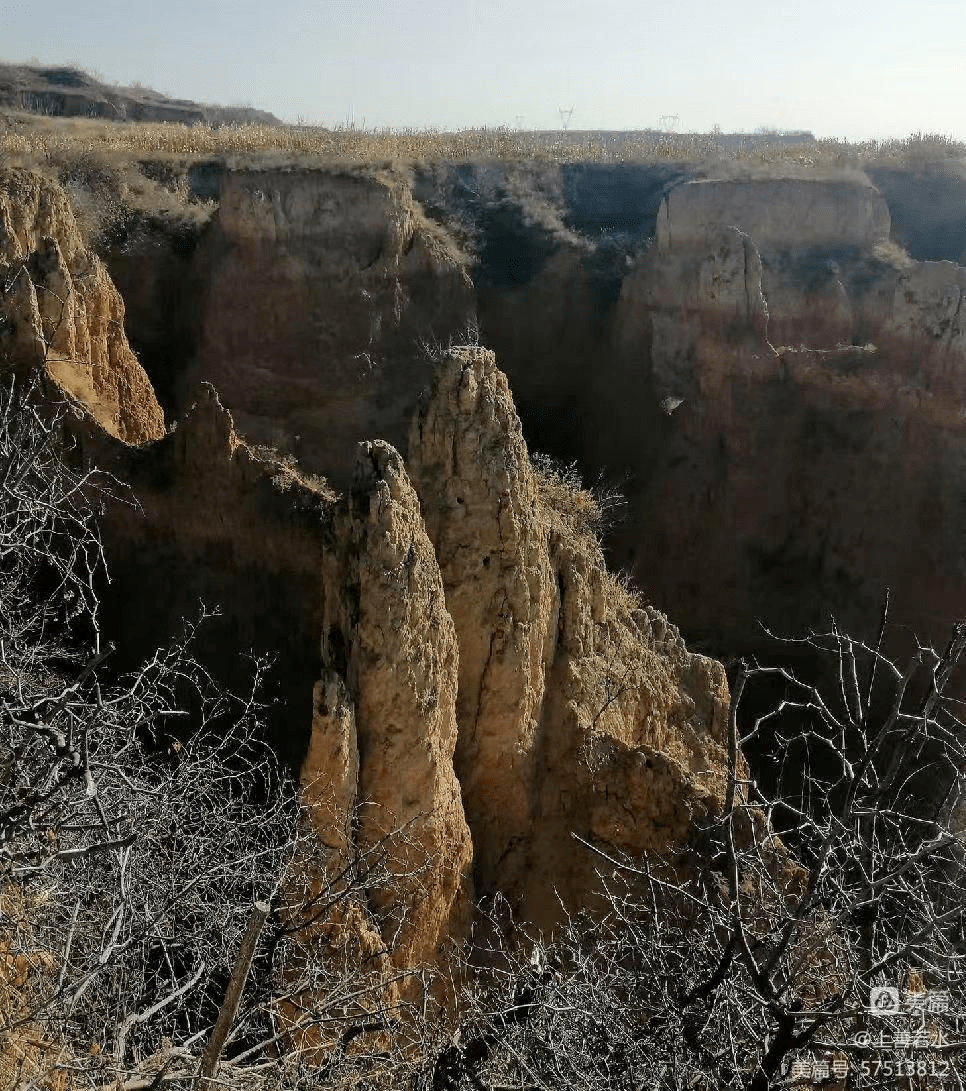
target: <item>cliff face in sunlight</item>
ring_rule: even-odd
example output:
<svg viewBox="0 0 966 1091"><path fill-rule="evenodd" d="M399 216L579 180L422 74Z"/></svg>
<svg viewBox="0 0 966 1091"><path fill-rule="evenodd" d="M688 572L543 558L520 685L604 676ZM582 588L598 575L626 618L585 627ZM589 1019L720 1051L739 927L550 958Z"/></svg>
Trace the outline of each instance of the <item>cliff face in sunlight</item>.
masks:
<svg viewBox="0 0 966 1091"><path fill-rule="evenodd" d="M676 632L657 611L642 609L607 571L597 540L573 519L574 497L532 468L505 376L487 349L463 349L444 357L436 382L412 427L409 460L439 564L459 644L456 767L474 840L477 879L482 891L513 893L529 917L545 921L558 912L557 895L572 907L584 901L594 884L590 862L570 836L576 831L629 851L662 851L683 840L694 815L712 810L718 790L728 690L720 664L688 653Z"/></svg>
<svg viewBox="0 0 966 1091"><path fill-rule="evenodd" d="M470 894L503 893L524 917L546 925L556 919L562 902L573 909L587 901L597 886L591 859L572 838L573 832L627 851L663 851L683 842L696 815L712 813L719 799L728 690L720 664L688 653L676 630L655 610L643 609L608 573L596 542L553 506L568 497L533 471L504 374L486 349L455 349L441 360L436 381L413 424L406 464L388 444L361 445L353 487L335 506L323 566L323 674L316 690L316 711L303 777L308 784L338 784L339 799L375 801L379 815L355 834L364 842L382 834L387 820L410 821L421 849L440 861L440 872L420 881L421 894L412 921L411 948L426 957L443 936L465 934Z"/></svg>
<svg viewBox="0 0 966 1091"><path fill-rule="evenodd" d="M302 777L311 798L326 801L319 833L328 844L345 837L349 814L364 804L352 835L363 850L400 824L408 831L393 867L413 879L370 907L393 922L408 913L398 956L406 965L429 959L448 939L467 935L473 896L501 891L525 917L547 925L559 914L558 896L574 909L592 896L596 883L592 861L571 837L572 833L628 851L661 851L683 842L696 816L713 812L719 797L728 690L721 665L690 652L661 613L638 603L608 572L595 538L574 520L566 487L532 468L505 377L487 350L472 348L449 352L413 424L406 461L386 442L360 444L352 486L341 498L246 445L213 390L203 395L179 428L158 444L130 452L98 440L100 457L134 486L142 511L120 505L108 512L106 545L117 575L108 599L110 627L133 653L171 626L194 594L225 605L209 636L223 665L242 641L271 647L280 657L275 677L281 702L272 720L281 752L303 755ZM150 578L158 570L169 574L164 585Z"/></svg>
<svg viewBox="0 0 966 1091"><path fill-rule="evenodd" d="M149 380L128 345L124 330L124 304L99 258L83 245L69 200L57 186L26 171L0 170L0 324L0 353L24 372L40 367L58 392L83 405L109 433L131 444L159 438L164 432L164 419Z"/></svg>

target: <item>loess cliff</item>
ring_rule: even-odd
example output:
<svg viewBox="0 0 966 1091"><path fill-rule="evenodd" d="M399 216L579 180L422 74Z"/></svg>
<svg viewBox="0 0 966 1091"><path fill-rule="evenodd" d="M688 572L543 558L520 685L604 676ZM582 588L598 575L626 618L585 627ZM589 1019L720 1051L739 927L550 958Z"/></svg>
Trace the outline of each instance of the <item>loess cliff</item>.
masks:
<svg viewBox="0 0 966 1091"><path fill-rule="evenodd" d="M432 365L416 349L418 341L446 340L473 316L472 290L460 251L422 212L403 181L388 171L234 171L220 180L218 213L193 254L189 275L198 291L191 305L197 316L191 333L192 357L172 385L176 413L189 403L199 380L211 381L222 394L246 437L295 455L303 466L346 486L352 478L354 444L376 435L402 446L416 395L432 379Z"/></svg>
<svg viewBox="0 0 966 1091"><path fill-rule="evenodd" d="M116 454L110 468L133 484L142 512L120 504L107 515L107 545L115 579L107 593L111 629L132 655L144 651L200 597L224 604L207 641L214 666L230 663L241 646L283 653L271 721L278 749L302 763L302 777L327 844L344 843L347 815L362 807L352 834L361 850L401 824L408 830L393 867L414 875L411 888L396 888L397 907L376 899L379 910L411 914L401 947L408 960L429 959L448 938L466 936L474 897L501 892L525 918L550 925L561 909L585 904L596 884L592 859L570 835L629 851L664 851L684 842L695 817L713 812L719 798L728 688L721 665L688 652L675 628L653 607L644 607L607 571L598 543L570 509L583 499L569 487L533 469L505 378L487 349L450 349L414 422L406 460L385 441L360 443L352 483L341 497L243 442L213 390L204 394L177 430L160 443ZM175 577L162 597L144 577L154 569ZM426 856L435 863L427 876L416 864Z"/></svg>
<svg viewBox="0 0 966 1091"><path fill-rule="evenodd" d="M241 422L261 442L277 443L341 487L349 481L353 444L377 434L401 448L412 412L433 371L415 341L441 344L473 323L509 378L529 443L565 461L576 459L585 478L616 482L628 498L625 519L608 541L609 556L702 647L723 656L766 649L758 623L791 631L826 622L829 613L862 632L874 625L885 588L892 588L893 618L939 643L966 605L959 553L962 523L956 488L963 440L959 390L964 359L960 316L963 182L955 163L901 169L797 169L780 178L732 165L581 165L437 164L381 177L371 173L223 171L219 208L191 263L210 295L199 292L187 375L213 380ZM321 203L324 195L345 225L335 232Z"/></svg>
<svg viewBox="0 0 966 1091"><path fill-rule="evenodd" d="M112 584L105 589L105 626L132 663L205 602L220 605L205 655L231 681L243 676L246 651L275 653L268 714L275 746L301 771L307 795L327 803L318 834L344 851L373 844L395 823L410 831L395 864L413 880L369 907L393 932L402 923L400 960L423 961L468 931L478 899L502 893L521 916L544 926L594 898L594 858L571 835L627 852L660 852L681 844L720 798L728 698L724 668L687 645L728 657L766 647L758 622L792 632L836 614L844 625L866 632L890 586L894 620L939 643L966 607L963 378L966 356L962 235L915 215L915 188L903 173L797 170L777 179L732 167L438 164L409 169L231 168L213 163L187 177L217 207L183 254L105 248L104 265L82 241L62 190L24 171L0 174L0 258L5 276L0 350L20 369L35 366L89 418L81 447L130 486L138 505L113 504L104 519ZM532 448L578 464L584 478L619 481L628 505L602 550L594 499ZM128 333L153 347L142 368L124 335L125 310L107 269L115 269L130 301ZM928 175L937 191L962 196L961 178L951 172ZM161 351L170 300L180 301L169 354ZM639 596L606 563L629 569ZM436 862L417 876L416 855Z"/></svg>
<svg viewBox="0 0 966 1091"><path fill-rule="evenodd" d="M688 653L675 630L657 611L643 609L607 572L597 542L560 515L531 465L505 377L488 350L472 347L448 351L413 425L407 461L384 441L359 445L352 488L333 506L322 553L323 661L303 778L309 783L333 784L346 804L368 800L380 808L355 834L364 843L385 834L387 824L412 823L417 851L439 862L429 878L421 877L410 950L426 959L446 936L466 934L471 895L503 894L524 918L546 925L554 922L561 906L585 905L596 884L592 862L570 834L628 851L664 851L683 843L696 816L713 812L720 794L728 688L720 664Z"/></svg>
<svg viewBox="0 0 966 1091"><path fill-rule="evenodd" d="M715 808L727 711L727 686L721 665L687 652L676 630L656 611L642 608L607 570L596 539L573 513L579 497L532 467L505 376L488 350L467 347L443 358L436 382L413 424L409 459L438 561L459 644L456 768L474 838L477 880L482 893L508 893L529 919L552 920L558 894L569 907L581 904L593 886L591 860L572 843L573 832L630 852L662 851L685 840L692 817Z"/></svg>
<svg viewBox="0 0 966 1091"><path fill-rule="evenodd" d="M83 244L69 200L57 186L27 171L0 170L0 354L24 371L39 366L63 394L81 404L108 433L131 444L160 438L164 433L164 417L147 376L129 346L124 329L124 304L100 259Z"/></svg>
<svg viewBox="0 0 966 1091"><path fill-rule="evenodd" d="M117 666L135 663L205 604L219 607L198 650L222 678L243 685L249 652L277 657L268 677L269 723L276 748L300 769L321 839L337 853L365 851L401 826L406 835L389 841L394 886L371 894L367 908L399 966L433 963L469 931L477 899L501 893L520 916L543 926L590 902L597 883L592 854L571 836L629 852L670 850L686 841L693 821L718 805L728 696L722 666L688 652L676 629L608 572L593 526L594 499L560 474L532 463L506 378L490 351L476 346L441 348L421 356L422 390L407 373L379 376L354 393L360 416L311 399L308 378L285 370L294 357L270 354L271 337L238 339L212 354L208 372L223 388L199 380L193 399L166 434L151 385L118 326L113 341L98 341L92 315L99 307L121 318L120 301L102 265L82 246L64 195L49 183L18 174L8 180L9 251L33 273L3 297L10 364L46 372L46 398L71 397L79 457L106 467L126 488L104 514L104 544L112 580L104 589L104 627L118 647ZM302 246L284 217L316 224L332 280L310 286L306 269L282 262L285 291L300 278L305 291L380 292L399 301L398 324L427 276L432 292L467 302L468 284L459 265L434 257L408 201L384 182L367 179L294 185L260 201L247 183L222 199L233 242L214 236L228 270L259 263L245 247ZM341 495L308 467L323 463L337 481L348 454L325 455L368 421L369 401L402 419L394 427L399 449L382 438L354 443L352 472ZM69 306L71 341L43 313L52 275L36 255L54 255L80 284L82 263L95 272L86 288L58 285ZM284 434L298 405L306 411L307 461L256 442ZM340 347L355 327L345 305L320 314ZM208 301L205 329L226 331L243 316ZM345 186L360 188L370 219L346 223ZM278 337L306 318L295 309L273 318ZM258 375L257 352L274 366L277 379ZM114 392L116 410L107 417L104 391ZM268 291L266 317L278 297Z"/></svg>
<svg viewBox="0 0 966 1091"><path fill-rule="evenodd" d="M885 588L892 589L892 618L939 644L966 609L959 488L966 436L961 408L965 358L962 337L964 167L956 163L862 170L788 166L786 175L724 163L674 166L574 164L532 169L440 166L420 172L415 189L433 215L475 243L474 284L482 339L495 350L510 380L529 442L565 460L576 459L585 477L617 482L628 498L625 518L609 538L609 553L699 646L726 657L769 650L759 623L787 633L826 623L830 612L855 632L874 629Z"/></svg>
<svg viewBox="0 0 966 1091"><path fill-rule="evenodd" d="M661 207L657 245L640 259L624 283L615 314L615 350L625 361L638 360L646 384L637 390L657 439L639 483L639 496L618 548L662 590L661 600L690 632L734 652L756 648L755 621L793 631L821 623L831 612L859 632L871 630L886 587L893 591L893 618L940 643L966 605L961 556L962 514L957 497L966 433L960 405L965 356L960 313L964 270L953 262L916 262L891 240L887 202L866 181L793 183L775 213L780 232L765 213L735 199L735 184L696 183L679 187ZM827 214L795 217L793 207L809 210L820 197ZM747 181L743 201L749 202L763 184ZM802 193L803 185L815 188L812 204ZM760 205L768 208L768 183Z"/></svg>

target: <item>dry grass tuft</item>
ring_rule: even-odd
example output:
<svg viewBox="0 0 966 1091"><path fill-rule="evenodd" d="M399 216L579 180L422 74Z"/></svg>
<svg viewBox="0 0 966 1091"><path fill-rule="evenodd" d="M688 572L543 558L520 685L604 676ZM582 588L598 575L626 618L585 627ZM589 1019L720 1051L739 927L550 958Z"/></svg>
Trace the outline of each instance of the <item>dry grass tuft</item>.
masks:
<svg viewBox="0 0 966 1091"><path fill-rule="evenodd" d="M0 891L0 1027L6 1028L0 1032L0 1091L9 1091L21 1087L34 1087L49 1091L67 1091L74 1084L69 1075L70 1060L63 1047L47 1039L41 1032L31 1013L31 1001L51 983L49 979L54 967L54 959L35 944L31 922L36 914L43 911L43 896L38 894L28 895L18 886L8 885Z"/></svg>
<svg viewBox="0 0 966 1091"><path fill-rule="evenodd" d="M635 586L629 572L622 570L615 571L606 565L603 545L607 532L619 519L621 510L626 506L626 499L620 490L612 486L585 487L575 462L564 463L545 454L535 453L531 457L540 504L551 528L565 540L592 552L604 572L608 601L618 615L627 616L647 603L643 592Z"/></svg>
<svg viewBox="0 0 966 1091"><path fill-rule="evenodd" d="M562 533L592 545L599 551L603 538L614 523L616 515L626 502L620 490L600 486L593 488L585 487L575 462L565 463L546 454L535 453L530 458L536 480L539 499L552 527Z"/></svg>
<svg viewBox="0 0 966 1091"><path fill-rule="evenodd" d="M271 473L271 481L276 488L283 492L296 487L301 487L328 503L337 499L337 495L323 476L308 472L300 464L294 454L285 454L270 446L264 445L246 444L256 460L265 463Z"/></svg>

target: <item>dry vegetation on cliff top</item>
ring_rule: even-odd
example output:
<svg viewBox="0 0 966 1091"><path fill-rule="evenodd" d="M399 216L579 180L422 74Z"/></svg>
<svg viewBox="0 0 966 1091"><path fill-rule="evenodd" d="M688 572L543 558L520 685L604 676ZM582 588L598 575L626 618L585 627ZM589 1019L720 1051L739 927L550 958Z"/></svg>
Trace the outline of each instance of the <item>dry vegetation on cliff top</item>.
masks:
<svg viewBox="0 0 966 1091"><path fill-rule="evenodd" d="M615 522L619 511L627 502L619 489L601 484L592 488L585 487L576 462L564 463L538 451L532 455L531 459L543 508L554 529L567 536L601 549L603 538Z"/></svg>
<svg viewBox="0 0 966 1091"><path fill-rule="evenodd" d="M736 149L728 148L717 133L613 132L536 132L497 127L448 131L437 129L367 129L354 126L324 127L255 124L215 126L204 124L114 122L96 119L40 117L23 113L0 115L0 153L4 158L41 162L85 151L107 161L116 156L266 156L286 162L375 163L396 160L415 162L448 161L523 161L603 163L702 162L710 160L743 160L816 166L859 167L870 162L903 164L964 158L966 145L946 135L917 133L901 140L852 143L830 139L783 144L766 134L748 139Z"/></svg>
<svg viewBox="0 0 966 1091"><path fill-rule="evenodd" d="M195 192L188 173L193 166L275 169L332 167L353 169L386 168L405 174L413 165L432 163L496 163L554 167L565 164L646 165L671 164L733 176L838 177L875 165L905 168L961 169L966 160L966 145L942 134L914 134L903 140L854 143L826 139L783 143L774 133L751 137L735 146L719 134L643 132L543 132L488 128L447 131L432 128L388 130L255 124L229 125L127 122L0 111L0 166L28 167L58 182L69 191L85 240L94 247L124 240L131 232L159 226L166 234L197 234L218 205L212 194Z"/></svg>
<svg viewBox="0 0 966 1091"><path fill-rule="evenodd" d="M608 531L620 520L627 499L618 487L600 482L592 487L586 487L579 473L576 462L566 463L536 451L531 457L541 508L551 530L577 547L599 557L608 596L613 606L626 614L647 604L646 597L626 570L612 570L605 560L605 542Z"/></svg>

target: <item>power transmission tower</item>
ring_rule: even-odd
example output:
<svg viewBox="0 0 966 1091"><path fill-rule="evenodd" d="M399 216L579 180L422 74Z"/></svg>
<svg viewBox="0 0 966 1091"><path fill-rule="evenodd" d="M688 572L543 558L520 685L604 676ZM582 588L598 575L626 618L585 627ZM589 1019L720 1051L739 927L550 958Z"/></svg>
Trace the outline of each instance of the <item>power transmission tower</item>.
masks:
<svg viewBox="0 0 966 1091"><path fill-rule="evenodd" d="M659 121L659 126L662 131L669 133L676 131L680 121L679 115L675 114L665 114L660 116Z"/></svg>
<svg viewBox="0 0 966 1091"><path fill-rule="evenodd" d="M576 109L572 106L568 108L562 107L558 107L559 112L563 129L566 131L568 128L575 110Z"/></svg>

